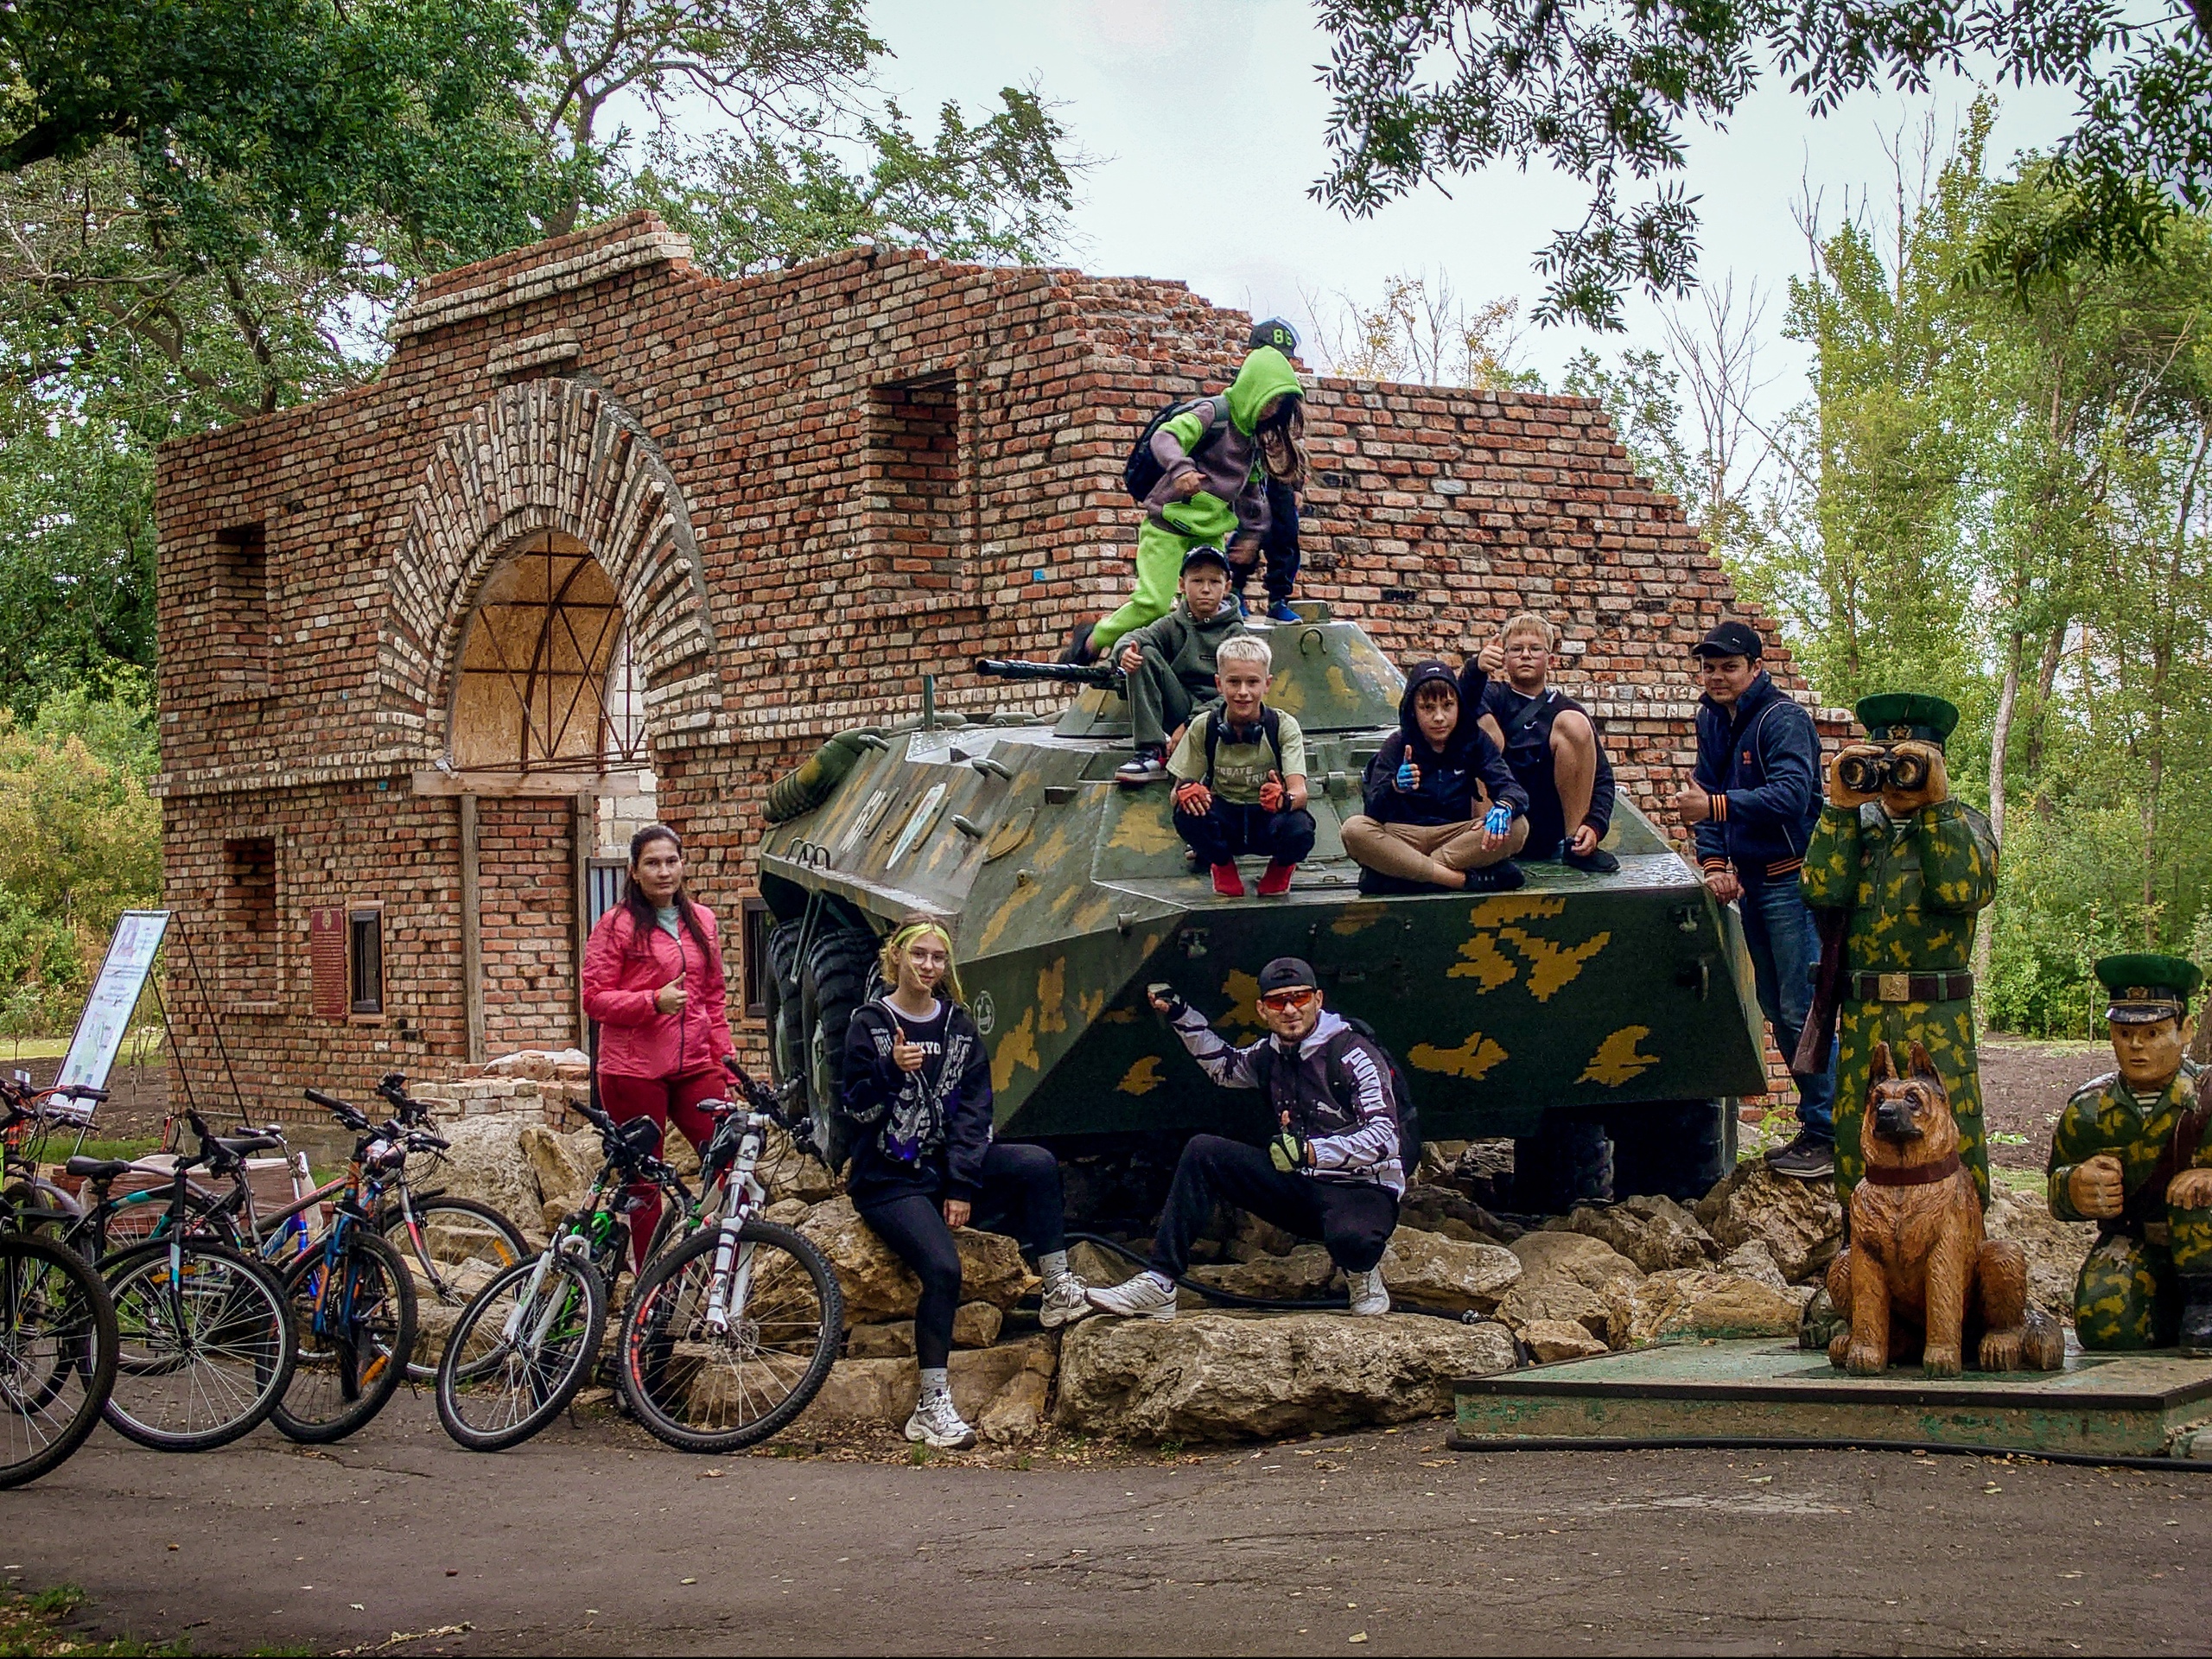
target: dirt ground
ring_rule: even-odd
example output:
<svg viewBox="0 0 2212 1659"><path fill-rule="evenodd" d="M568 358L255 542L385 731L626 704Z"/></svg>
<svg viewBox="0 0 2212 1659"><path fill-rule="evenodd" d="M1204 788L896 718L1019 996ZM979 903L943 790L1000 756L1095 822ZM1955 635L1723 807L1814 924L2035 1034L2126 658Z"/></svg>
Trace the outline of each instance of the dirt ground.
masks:
<svg viewBox="0 0 2212 1659"><path fill-rule="evenodd" d="M563 1425L516 1452L482 1457L451 1446L425 1400L404 1395L361 1437L323 1452L293 1447L266 1428L217 1453L170 1458L134 1448L105 1431L47 1481L10 1495L4 1579L22 1589L73 1581L91 1594L76 1630L190 1643L196 1652L514 1653L1524 1651L2026 1653L2203 1651L2212 1599L2212 1477L1886 1453L1452 1453L1441 1422L1255 1448L1104 1456L1095 1448L1033 1454L1029 1469L802 1456L705 1459L667 1452L619 1422Z"/></svg>

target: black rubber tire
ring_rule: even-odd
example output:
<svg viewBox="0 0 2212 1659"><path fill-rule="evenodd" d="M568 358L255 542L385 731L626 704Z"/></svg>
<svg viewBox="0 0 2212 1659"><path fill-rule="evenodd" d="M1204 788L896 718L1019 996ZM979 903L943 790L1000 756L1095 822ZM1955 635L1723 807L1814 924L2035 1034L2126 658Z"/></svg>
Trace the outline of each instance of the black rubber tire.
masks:
<svg viewBox="0 0 2212 1659"><path fill-rule="evenodd" d="M881 948L874 934L865 927L841 927L822 932L810 943L801 969L801 997L805 1027L809 1106L816 1151L832 1173L841 1170L849 1154L849 1126L837 1105L842 1093L844 1044L852 1016L868 997Z"/></svg>
<svg viewBox="0 0 2212 1659"><path fill-rule="evenodd" d="M1613 1151L1612 1188L1618 1197L1662 1196L1687 1205L1703 1198L1728 1172L1730 1159L1726 1140L1726 1107L1721 1100L1708 1099L1654 1103L1616 1114L1611 1122Z"/></svg>
<svg viewBox="0 0 2212 1659"><path fill-rule="evenodd" d="M356 1223L347 1233L343 1266L361 1284L373 1274L384 1287L368 1292L379 1311L375 1326L319 1337L313 1328L321 1274L328 1263L325 1250L318 1248L298 1258L283 1276L287 1304L293 1316L297 1360L290 1385L270 1416L272 1423L283 1435L302 1444L327 1444L344 1439L374 1419L397 1390L415 1344L417 1312L414 1280L397 1250L383 1237ZM335 1408L321 1385L327 1378L336 1384Z"/></svg>
<svg viewBox="0 0 2212 1659"><path fill-rule="evenodd" d="M1573 1112L1547 1112L1535 1135L1516 1137L1514 1201L1516 1211L1529 1214L1564 1214L1579 1203L1604 1203L1613 1192L1611 1148L1603 1122Z"/></svg>
<svg viewBox="0 0 2212 1659"><path fill-rule="evenodd" d="M721 1238L719 1226L706 1228L652 1263L632 1287L617 1342L616 1368L619 1384L632 1414L653 1435L678 1450L706 1453L727 1452L757 1444L787 1427L815 1397L835 1362L843 1337L842 1294L835 1274L815 1244L791 1229L754 1218L746 1221L740 1237L753 1247L757 1300L747 1311L759 1345L785 1357L760 1365L753 1387L741 1387L741 1399L766 1398L767 1389L788 1382L788 1393L751 1421L721 1428L700 1428L671 1414L666 1378L672 1339L659 1313L672 1299L683 1310L673 1316L689 1319L690 1300L705 1287ZM786 1281L790 1297L770 1311L791 1310L766 1322L790 1333L779 1340L760 1326L759 1296L778 1294L778 1282ZM658 1367L662 1375L649 1381L646 1372Z"/></svg>
<svg viewBox="0 0 2212 1659"><path fill-rule="evenodd" d="M593 1265L563 1251L556 1251L549 1267L584 1304L569 1317L575 1327L550 1373L532 1377L532 1408L494 1427L478 1427L465 1415L461 1395L477 1392L474 1383L498 1362L497 1350L473 1359L468 1355L468 1339L480 1325L496 1320L494 1330L505 1325L508 1295L537 1269L538 1257L525 1261L496 1277L461 1314L442 1355L437 1370L435 1396L439 1419L451 1438L467 1450L490 1452L507 1449L529 1440L565 1410L596 1364L607 1314L606 1283Z"/></svg>
<svg viewBox="0 0 2212 1659"><path fill-rule="evenodd" d="M149 1300L142 1290L160 1277L172 1244L161 1238L105 1258L99 1268L116 1305L118 1331L118 1389L129 1391L126 1398L111 1392L101 1414L117 1432L150 1450L197 1452L216 1449L249 1433L269 1416L283 1397L296 1367L296 1350L282 1284L274 1272L257 1259L204 1239L188 1236L176 1245L185 1258L197 1265L193 1276L225 1272L236 1287L216 1307L217 1322L238 1321L253 1382L253 1392L233 1414L205 1428L172 1428L142 1421L132 1411L144 1409L138 1384L145 1379L175 1376L191 1360L133 1364L128 1347L142 1327L139 1313L149 1306L160 1313L163 1305L157 1286ZM213 1398L213 1390L201 1389L202 1398Z"/></svg>
<svg viewBox="0 0 2212 1659"><path fill-rule="evenodd" d="M439 1212L464 1215L499 1236L508 1253L501 1269L529 1259L534 1255L518 1227L503 1213L485 1202L435 1192L429 1197L410 1197L413 1213L426 1230ZM380 1231L399 1254L416 1287L417 1299L428 1294L442 1306L464 1306L481 1286L457 1287L423 1260L405 1232L405 1216L394 1205L385 1208L378 1217ZM427 1384L435 1381L436 1366L415 1361L410 1353L405 1372L410 1382Z"/></svg>
<svg viewBox="0 0 2212 1659"><path fill-rule="evenodd" d="M50 1239L11 1235L0 1237L0 1350L7 1356L0 1386L8 1403L0 1409L0 1489L12 1488L43 1476L73 1454L99 1421L114 1382L119 1346L113 1305L100 1275L75 1249ZM28 1362L36 1374L26 1370L28 1347L47 1340L54 1344L53 1356ZM79 1386L77 1397L60 1412L48 1409L67 1396L73 1378ZM31 1427L40 1419L51 1424L51 1433Z"/></svg>
<svg viewBox="0 0 2212 1659"><path fill-rule="evenodd" d="M779 1088L798 1078L799 1084L798 1103L807 1104L804 1022L800 985L798 951L804 925L802 919L782 923L771 931L768 939L769 972L767 985L766 1022L770 1049L772 1079Z"/></svg>

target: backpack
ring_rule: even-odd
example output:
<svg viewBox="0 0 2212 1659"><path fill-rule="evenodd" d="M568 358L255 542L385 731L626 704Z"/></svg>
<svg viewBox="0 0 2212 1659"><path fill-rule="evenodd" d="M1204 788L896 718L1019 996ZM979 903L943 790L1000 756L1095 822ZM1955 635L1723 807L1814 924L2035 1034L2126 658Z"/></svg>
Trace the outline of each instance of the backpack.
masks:
<svg viewBox="0 0 2212 1659"><path fill-rule="evenodd" d="M1163 426L1176 416L1210 402L1213 407L1213 419L1190 453L1193 454L1212 443L1229 423L1226 396L1179 400L1164 406L1154 415L1129 451L1125 462L1123 478L1126 490L1135 503L1144 505L1165 470L1153 453L1150 442Z"/></svg>
<svg viewBox="0 0 2212 1659"><path fill-rule="evenodd" d="M1217 707L1205 711L1207 721L1204 742L1205 768L1202 781L1208 789L1212 788L1215 764L1223 722L1223 710ZM1261 724L1266 740L1274 757L1276 773L1283 772L1283 756L1280 737L1280 715L1277 710L1263 704L1261 710Z"/></svg>

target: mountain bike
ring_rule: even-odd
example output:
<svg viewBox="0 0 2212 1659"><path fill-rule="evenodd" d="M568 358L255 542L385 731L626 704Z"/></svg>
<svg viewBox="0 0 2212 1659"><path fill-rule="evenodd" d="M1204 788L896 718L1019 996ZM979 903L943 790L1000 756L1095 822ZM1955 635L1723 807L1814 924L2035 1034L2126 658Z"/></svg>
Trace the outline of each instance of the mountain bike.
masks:
<svg viewBox="0 0 2212 1659"><path fill-rule="evenodd" d="M35 1162L16 1155L27 1126L36 1132L37 1104L26 1086L0 1121L0 1143L6 1145L4 1192L0 1192L0 1490L19 1485L52 1471L79 1448L98 1421L115 1382L119 1347L115 1307L99 1274L74 1250L34 1230L56 1212L25 1207L19 1196L35 1196Z"/></svg>
<svg viewBox="0 0 2212 1659"><path fill-rule="evenodd" d="M447 1145L427 1131L410 1130L395 1120L379 1128L343 1101L329 1103L339 1121L359 1137L335 1205L333 1222L316 1246L293 1263L284 1275L283 1289L293 1319L299 1357L291 1384L270 1415L279 1432L302 1443L325 1444L339 1440L368 1423L387 1403L406 1370L416 1335L416 1294L412 1276L394 1246L377 1230L385 1186L398 1180L409 1151Z"/></svg>
<svg viewBox="0 0 2212 1659"><path fill-rule="evenodd" d="M786 1427L816 1395L835 1361L843 1327L842 1294L833 1271L815 1245L798 1232L760 1217L767 1194L756 1173L770 1128L784 1126L777 1096L732 1065L747 1106L706 1101L717 1125L701 1154L702 1201L686 1215L687 1225L667 1230L634 1284L619 1329L615 1356L617 1382L633 1415L663 1442L683 1450L720 1454L753 1444Z"/></svg>

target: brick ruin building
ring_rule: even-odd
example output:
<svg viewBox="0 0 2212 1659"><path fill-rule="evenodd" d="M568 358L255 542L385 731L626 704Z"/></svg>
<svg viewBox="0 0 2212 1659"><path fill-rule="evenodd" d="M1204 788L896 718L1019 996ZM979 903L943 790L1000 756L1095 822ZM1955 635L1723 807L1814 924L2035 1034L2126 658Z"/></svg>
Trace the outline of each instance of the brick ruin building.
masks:
<svg viewBox="0 0 2212 1659"><path fill-rule="evenodd" d="M695 270L682 237L638 214L435 277L396 321L385 372L360 390L165 445L159 470L160 687L166 892L193 949L168 952L173 1055L203 1100L227 1100L226 1056L254 1111L294 1112L303 1084L360 1095L386 1069L436 1080L511 1051L577 1044L581 941L633 823L658 814L685 836L693 891L740 936L765 787L830 732L912 709L925 671L955 712L1014 701L961 671L975 655L1044 655L1126 593L1138 514L1120 488L1126 446L1163 400L1220 384L1239 359L1249 320L1166 282L946 264L914 252L864 249L734 283ZM1687 648L1721 615L1749 612L1671 499L1634 475L1594 401L1325 378L1311 382L1304 596L1328 600L1397 656L1456 651L1523 607L1564 625L1565 684L1596 714L1623 784L1649 812L1692 760ZM742 1010L761 963L730 949L731 1007ZM192 969L220 1014L220 1052ZM1770 665L1797 685L1777 641Z"/></svg>

